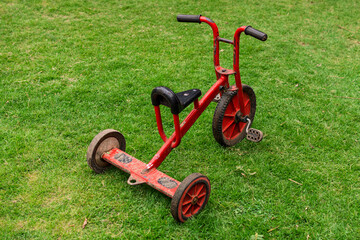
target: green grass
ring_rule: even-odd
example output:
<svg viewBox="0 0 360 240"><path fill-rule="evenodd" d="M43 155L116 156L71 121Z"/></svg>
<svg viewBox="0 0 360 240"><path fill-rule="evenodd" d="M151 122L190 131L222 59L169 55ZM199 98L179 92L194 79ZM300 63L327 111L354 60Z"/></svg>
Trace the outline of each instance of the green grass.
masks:
<svg viewBox="0 0 360 240"><path fill-rule="evenodd" d="M360 203L360 138L359 134L360 124L360 4L357 0L335 1L328 0L298 1L290 0L272 1L135 1L19 1L4 1L0 3L0 204L0 239L139 239L360 239L359 215ZM171 199L145 185L130 186L125 183L129 175L114 168L102 175L95 175L86 164L86 150L93 137L103 129L112 128L121 131L127 140L127 152L145 162L149 161L163 143L158 135L150 94L154 86L165 85L177 92L197 87L205 93L216 79L212 64L212 37L210 28L205 24L176 23L176 14L201 14L211 18L218 24L221 37L231 38L237 27L248 24L269 34L268 42L261 42L244 34L241 41L241 70L243 82L253 87L257 96L257 112L253 126L264 131L265 138L260 144L244 141L232 148L223 148L217 144L212 136L211 126L215 103L211 104L183 139L181 145L171 153L159 169L180 181L193 172L199 172L208 176L212 184L212 193L208 204L202 213L184 224L176 224L170 213ZM223 67L231 67L232 49L222 44L221 63ZM166 132L170 132L172 128L170 113L163 111ZM89 223L82 229L85 217ZM189 107L181 117L190 111Z"/></svg>

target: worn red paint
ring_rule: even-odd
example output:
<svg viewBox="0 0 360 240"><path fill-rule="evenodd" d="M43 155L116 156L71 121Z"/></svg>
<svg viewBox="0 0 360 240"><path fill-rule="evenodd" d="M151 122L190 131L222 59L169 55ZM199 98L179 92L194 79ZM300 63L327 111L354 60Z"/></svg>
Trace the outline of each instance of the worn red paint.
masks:
<svg viewBox="0 0 360 240"><path fill-rule="evenodd" d="M119 149L115 148L110 151L109 153L105 153L102 157L104 160L126 172L130 174L130 179L134 179L135 181L132 185L143 183L145 183L172 198L176 191L180 183L180 182L176 180L156 169L147 170L145 163L135 158L124 152ZM122 154L131 159L127 161L121 161L118 156L122 156ZM166 179L166 183L162 182L161 183L161 179Z"/></svg>

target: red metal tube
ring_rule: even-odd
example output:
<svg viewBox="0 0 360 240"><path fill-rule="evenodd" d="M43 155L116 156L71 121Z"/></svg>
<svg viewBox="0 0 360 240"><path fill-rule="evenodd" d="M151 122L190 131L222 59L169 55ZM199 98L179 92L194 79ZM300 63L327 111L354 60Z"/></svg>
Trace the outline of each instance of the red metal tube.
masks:
<svg viewBox="0 0 360 240"><path fill-rule="evenodd" d="M171 145L172 148L175 148L180 144L182 136L181 133L180 125L179 116L175 114L173 114L174 125L175 129L175 143L174 141Z"/></svg>
<svg viewBox="0 0 360 240"><path fill-rule="evenodd" d="M238 91L237 97L240 100L235 102L239 102L241 112L244 112L244 108L243 93L241 81L239 66L239 48L240 34L244 31L245 31L246 26L241 26L243 27L238 28L235 33L234 36L234 54L233 58L234 60L233 65L233 69L236 73L235 76L235 80Z"/></svg>
<svg viewBox="0 0 360 240"><path fill-rule="evenodd" d="M204 22L211 26L213 32L214 50L214 64L215 66L219 66L220 65L219 56L219 42L218 37L219 39L219 33L218 28L215 22L208 18L203 16L201 16L200 19L201 22ZM220 75L215 71L218 80L220 77Z"/></svg>
<svg viewBox="0 0 360 240"><path fill-rule="evenodd" d="M164 142L168 141L167 140L166 134L165 133L163 129L162 120L161 116L160 107L158 106L154 106L156 118L158 130L161 137Z"/></svg>
<svg viewBox="0 0 360 240"><path fill-rule="evenodd" d="M180 135L177 135L175 130L171 137L167 139L167 140L147 165L147 169L157 168L164 160L167 156L172 150L174 148L172 147L174 140L176 144L176 138L180 136L181 139L211 102L214 98L220 91L220 86L224 86L224 85L228 84L228 76L223 74L218 80L209 90L203 97L199 102L199 105L197 109L193 109L186 118L182 122L179 129ZM175 117L174 120L176 123Z"/></svg>

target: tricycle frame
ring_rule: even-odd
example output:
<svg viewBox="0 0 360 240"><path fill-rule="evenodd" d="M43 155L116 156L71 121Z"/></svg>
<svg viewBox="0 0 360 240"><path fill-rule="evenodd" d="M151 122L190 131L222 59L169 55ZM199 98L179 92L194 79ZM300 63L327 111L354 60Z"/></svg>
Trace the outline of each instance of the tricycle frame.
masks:
<svg viewBox="0 0 360 240"><path fill-rule="evenodd" d="M246 26L242 26L236 30L233 41L222 38L219 37L219 33L217 25L209 18L201 16L200 21L208 24L212 28L214 45L214 63L217 80L214 84L201 99L199 102L196 98L194 102L194 108L180 124L179 115L177 114L173 114L174 126L175 130L171 137L167 138L162 126L162 121L160 109L160 106L154 106L158 130L161 137L164 142L163 146L158 151L147 165L146 167L148 170L159 167L171 151L179 145L181 141L181 139L196 121L212 101L219 93L222 94L223 90L232 91L237 91L234 102L239 105L234 107L241 109L239 110L244 113L245 103L243 98L243 94L239 66L239 46L240 34L245 31ZM223 68L220 66L219 53L219 41L234 45L233 68L232 70ZM229 87L229 75L235 75L235 86Z"/></svg>

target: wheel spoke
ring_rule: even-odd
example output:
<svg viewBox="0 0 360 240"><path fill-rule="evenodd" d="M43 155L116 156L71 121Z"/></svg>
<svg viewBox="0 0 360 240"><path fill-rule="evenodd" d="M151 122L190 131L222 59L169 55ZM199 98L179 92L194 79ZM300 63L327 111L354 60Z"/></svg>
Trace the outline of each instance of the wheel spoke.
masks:
<svg viewBox="0 0 360 240"><path fill-rule="evenodd" d="M201 184L199 188L198 186L198 191L195 192L195 195L198 196L199 196L199 195L203 189L204 187L203 183L202 186Z"/></svg>
<svg viewBox="0 0 360 240"><path fill-rule="evenodd" d="M232 99L232 101L231 102L235 111L236 112L240 110L239 99L237 95L235 95ZM237 101L236 103L234 102Z"/></svg>
<svg viewBox="0 0 360 240"><path fill-rule="evenodd" d="M234 131L235 127L236 129L236 124L234 124L230 131L230 136L229 134L230 138L232 138Z"/></svg>
<svg viewBox="0 0 360 240"><path fill-rule="evenodd" d="M234 108L234 113L235 113L240 109L237 109L239 108L239 104L237 104L238 106L238 108L237 108L236 104L233 102L236 101L237 97L235 100L236 95L232 100L231 103L233 110Z"/></svg>
<svg viewBox="0 0 360 240"><path fill-rule="evenodd" d="M202 193L198 195L198 199L199 199L205 196L206 194L206 192Z"/></svg>
<svg viewBox="0 0 360 240"><path fill-rule="evenodd" d="M237 136L240 132L240 127L239 123L235 125L234 131L232 135L230 135L234 137Z"/></svg>
<svg viewBox="0 0 360 240"><path fill-rule="evenodd" d="M247 123L240 122L239 125L239 132L242 132L247 124Z"/></svg>
<svg viewBox="0 0 360 240"><path fill-rule="evenodd" d="M233 123L234 125L234 121L228 121L230 122L226 125L225 126L224 128L223 126L223 132L224 134Z"/></svg>
<svg viewBox="0 0 360 240"><path fill-rule="evenodd" d="M190 199L188 200L183 202L182 205L183 206L190 204L192 201L192 199Z"/></svg>
<svg viewBox="0 0 360 240"><path fill-rule="evenodd" d="M244 101L244 107L246 108L250 103L250 99L247 99L245 103Z"/></svg>
<svg viewBox="0 0 360 240"><path fill-rule="evenodd" d="M225 113L224 116L225 117L233 118L235 115L235 113Z"/></svg>
<svg viewBox="0 0 360 240"><path fill-rule="evenodd" d="M182 211L184 215L187 215L189 211L190 209L191 211L192 204L188 204L183 210L184 211Z"/></svg>
<svg viewBox="0 0 360 240"><path fill-rule="evenodd" d="M196 210L196 205L192 205L191 210L191 215L194 215Z"/></svg>
<svg viewBox="0 0 360 240"><path fill-rule="evenodd" d="M198 183L197 185L196 183L193 187L193 196L195 197L197 194Z"/></svg>
<svg viewBox="0 0 360 240"><path fill-rule="evenodd" d="M202 204L198 204L200 203L198 202L195 204L199 207L197 208L200 208Z"/></svg>
<svg viewBox="0 0 360 240"><path fill-rule="evenodd" d="M225 112L226 115L231 114L229 115L234 115L236 113L236 109L233 103L231 101L227 106Z"/></svg>

